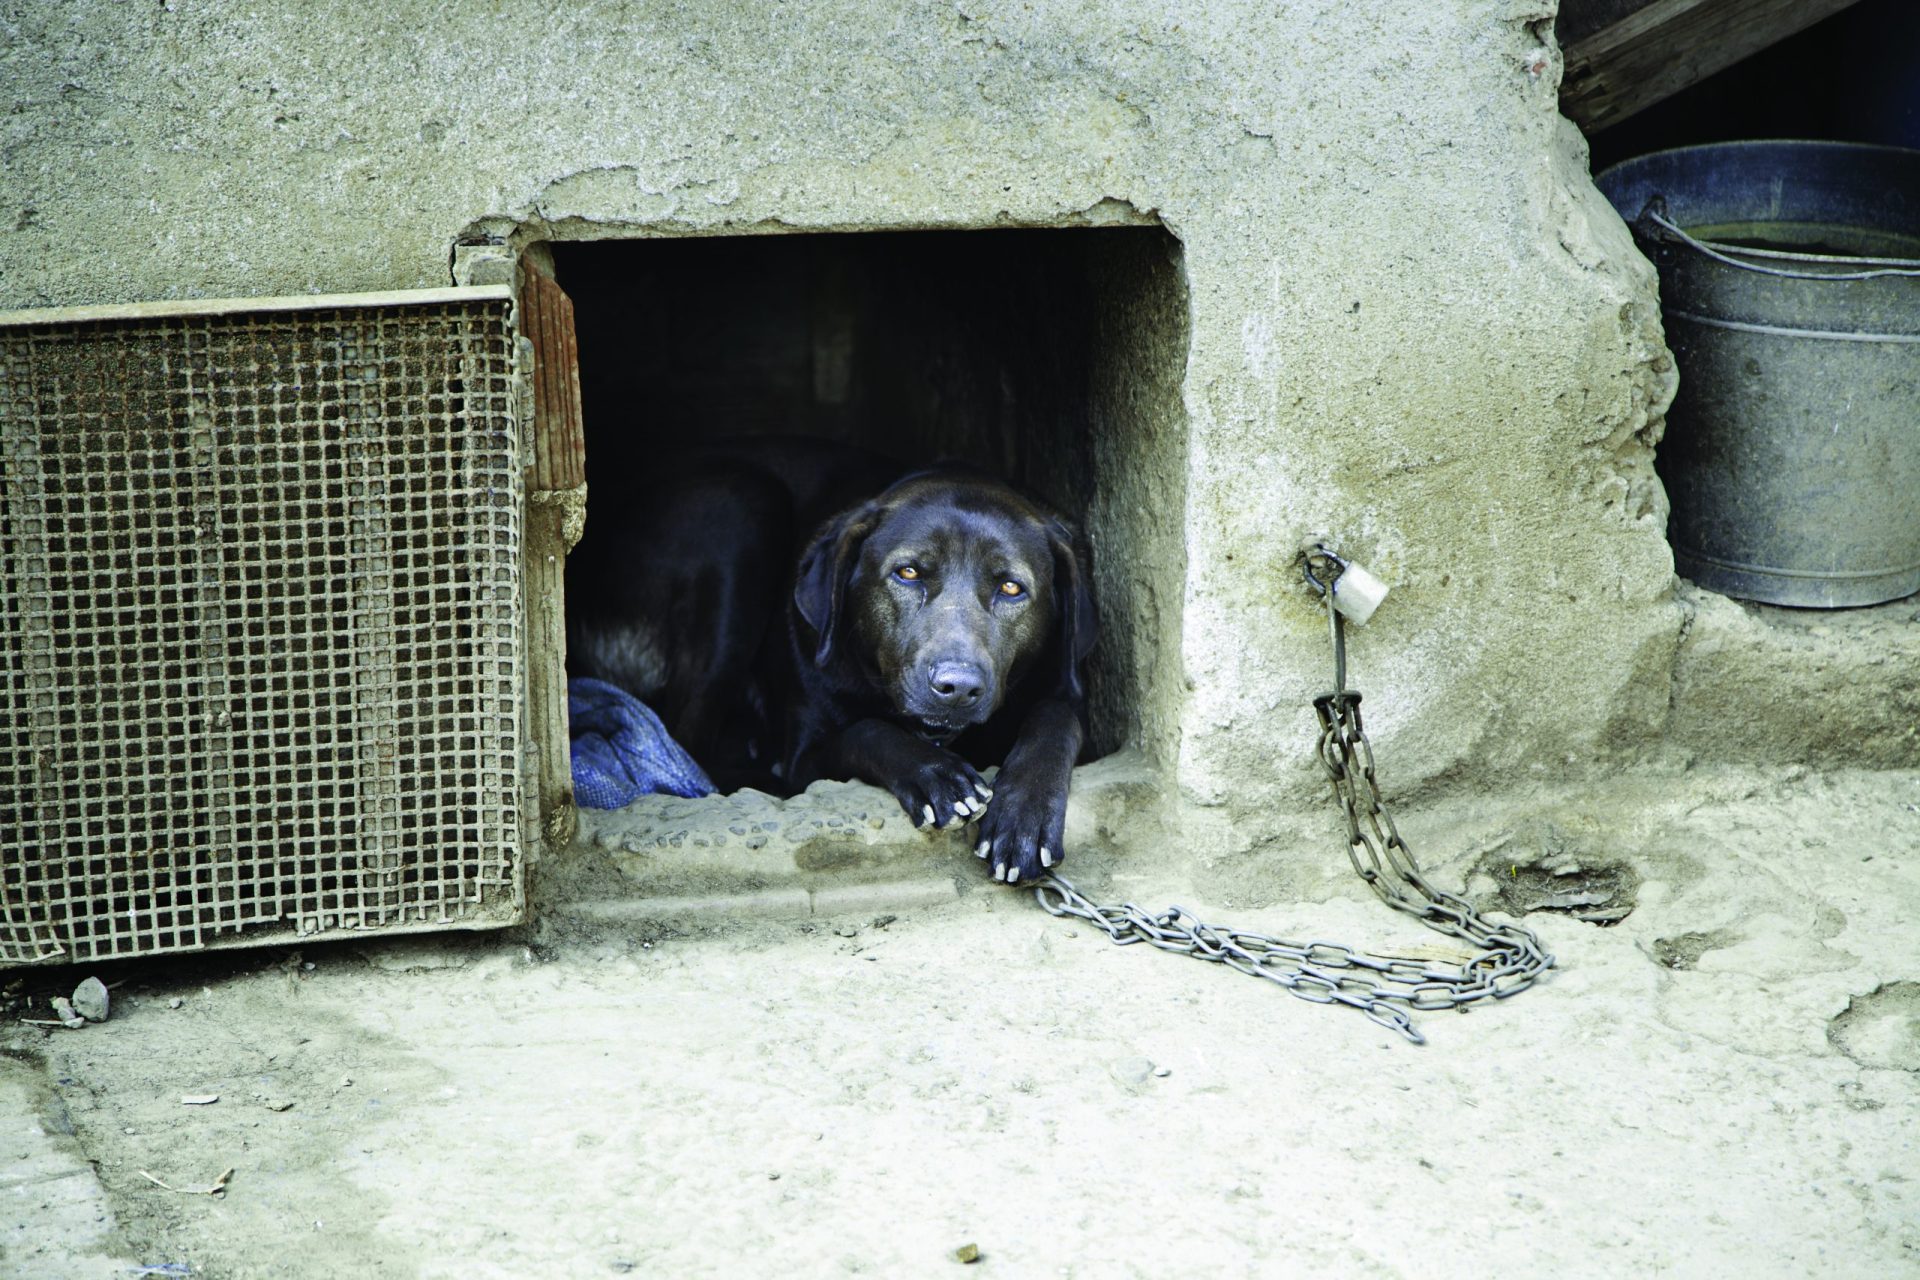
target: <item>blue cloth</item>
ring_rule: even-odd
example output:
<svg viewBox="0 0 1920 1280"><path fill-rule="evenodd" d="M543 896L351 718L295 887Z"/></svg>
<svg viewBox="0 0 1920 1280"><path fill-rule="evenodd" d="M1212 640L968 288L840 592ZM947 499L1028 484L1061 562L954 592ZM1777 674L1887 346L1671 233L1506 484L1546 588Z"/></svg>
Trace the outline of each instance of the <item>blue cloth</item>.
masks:
<svg viewBox="0 0 1920 1280"><path fill-rule="evenodd" d="M663 793L692 798L712 794L715 788L699 765L668 734L658 716L644 704L614 685L588 677L569 680L571 767L576 803L594 809L621 808L640 796Z"/></svg>

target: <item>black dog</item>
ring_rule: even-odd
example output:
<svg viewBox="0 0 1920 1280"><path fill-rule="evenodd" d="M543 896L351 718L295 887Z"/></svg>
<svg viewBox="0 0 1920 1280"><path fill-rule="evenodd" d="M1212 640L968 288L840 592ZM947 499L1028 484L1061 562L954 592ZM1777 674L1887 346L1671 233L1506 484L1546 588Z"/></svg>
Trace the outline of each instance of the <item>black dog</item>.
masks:
<svg viewBox="0 0 1920 1280"><path fill-rule="evenodd" d="M901 473L899 464L844 446L807 438L725 438L671 455L620 456L618 437L596 452L588 477L593 497L585 537L567 561L568 664L571 674L608 680L647 702L722 790L783 791L784 708L794 684L784 622L794 563L809 533L833 513L878 491ZM621 477L618 502L608 501L601 474Z"/></svg>
<svg viewBox="0 0 1920 1280"><path fill-rule="evenodd" d="M568 568L573 671L615 681L656 705L669 729L721 785L797 791L819 778L858 778L888 789L920 826L979 820L976 852L1009 884L1033 878L1061 860L1068 780L1083 743L1083 663L1097 634L1084 552L1068 523L1002 482L972 470L942 467L905 476L872 455L820 442L784 439L728 442L656 469L659 483L591 532ZM998 761L1003 766L990 791L977 770Z"/></svg>
<svg viewBox="0 0 1920 1280"><path fill-rule="evenodd" d="M1009 884L1036 877L1061 859L1069 774L1082 746L1084 688L1080 669L1097 633L1082 550L1067 523L995 479L973 473L938 469L911 475L825 524L802 556L795 580L791 625L798 690L790 721L789 778L796 789L819 777L858 777L888 789L924 826L980 819L977 853ZM991 792L973 766L990 759L1005 760ZM973 763L948 747L965 747Z"/></svg>

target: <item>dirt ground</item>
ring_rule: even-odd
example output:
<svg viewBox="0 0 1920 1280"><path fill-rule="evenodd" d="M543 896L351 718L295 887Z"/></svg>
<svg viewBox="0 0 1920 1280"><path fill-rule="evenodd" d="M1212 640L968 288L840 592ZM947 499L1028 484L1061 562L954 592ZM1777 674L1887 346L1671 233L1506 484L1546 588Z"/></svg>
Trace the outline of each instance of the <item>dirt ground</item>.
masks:
<svg viewBox="0 0 1920 1280"><path fill-rule="evenodd" d="M1522 889L1617 924L1543 911L1529 916L1561 963L1540 987L1470 1014L1420 1014L1426 1046L1223 969L1108 942L955 861L964 891L946 905L795 919L720 917L698 926L592 924L556 909L527 930L154 961L99 971L117 986L112 1019L77 1031L13 1025L0 1045L13 1118L80 1153L66 1174L32 1172L37 1151L14 1123L0 1273L35 1278L143 1274L220 1278L793 1275L1149 1276L1180 1272L1416 1277L1544 1275L1920 1276L1920 773L1749 772L1636 777L1497 803L1461 800L1402 821L1443 880L1524 907ZM1359 892L1321 903L1189 904L1208 919L1398 951L1438 941ZM1182 894L1183 867L1104 866L1090 853L1082 869L1155 908ZM86 975L32 974L31 996ZM210 1185L232 1170L221 1196L166 1189ZM1297 856L1339 859L1332 839Z"/></svg>

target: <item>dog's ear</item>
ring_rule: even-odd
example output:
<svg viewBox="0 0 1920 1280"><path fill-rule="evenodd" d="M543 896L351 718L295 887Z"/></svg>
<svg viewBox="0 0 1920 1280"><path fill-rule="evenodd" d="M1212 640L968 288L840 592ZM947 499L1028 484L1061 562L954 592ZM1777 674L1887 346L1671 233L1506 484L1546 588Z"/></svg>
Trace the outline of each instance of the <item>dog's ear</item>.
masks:
<svg viewBox="0 0 1920 1280"><path fill-rule="evenodd" d="M879 523L880 507L871 501L835 516L818 529L798 563L792 599L800 615L817 633L816 665L824 667L831 657L847 587L865 539Z"/></svg>
<svg viewBox="0 0 1920 1280"><path fill-rule="evenodd" d="M1056 516L1048 520L1048 535L1054 563L1053 592L1062 658L1061 687L1075 701L1085 697L1085 688L1082 666L1098 638L1098 624L1090 587L1091 573L1083 543L1074 529L1066 520Z"/></svg>

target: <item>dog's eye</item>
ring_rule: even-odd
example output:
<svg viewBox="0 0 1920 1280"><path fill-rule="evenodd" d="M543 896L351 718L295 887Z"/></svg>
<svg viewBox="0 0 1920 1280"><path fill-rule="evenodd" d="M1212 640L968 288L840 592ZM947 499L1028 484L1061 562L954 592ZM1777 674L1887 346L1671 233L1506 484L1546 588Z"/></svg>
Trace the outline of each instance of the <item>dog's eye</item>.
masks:
<svg viewBox="0 0 1920 1280"><path fill-rule="evenodd" d="M897 567L894 571L895 576L900 580L909 582L916 581L920 578L920 571L916 566L908 564Z"/></svg>
<svg viewBox="0 0 1920 1280"><path fill-rule="evenodd" d="M1008 598L1017 598L1025 594L1025 587L1020 583L1011 579L1002 581L998 589L1001 595Z"/></svg>

